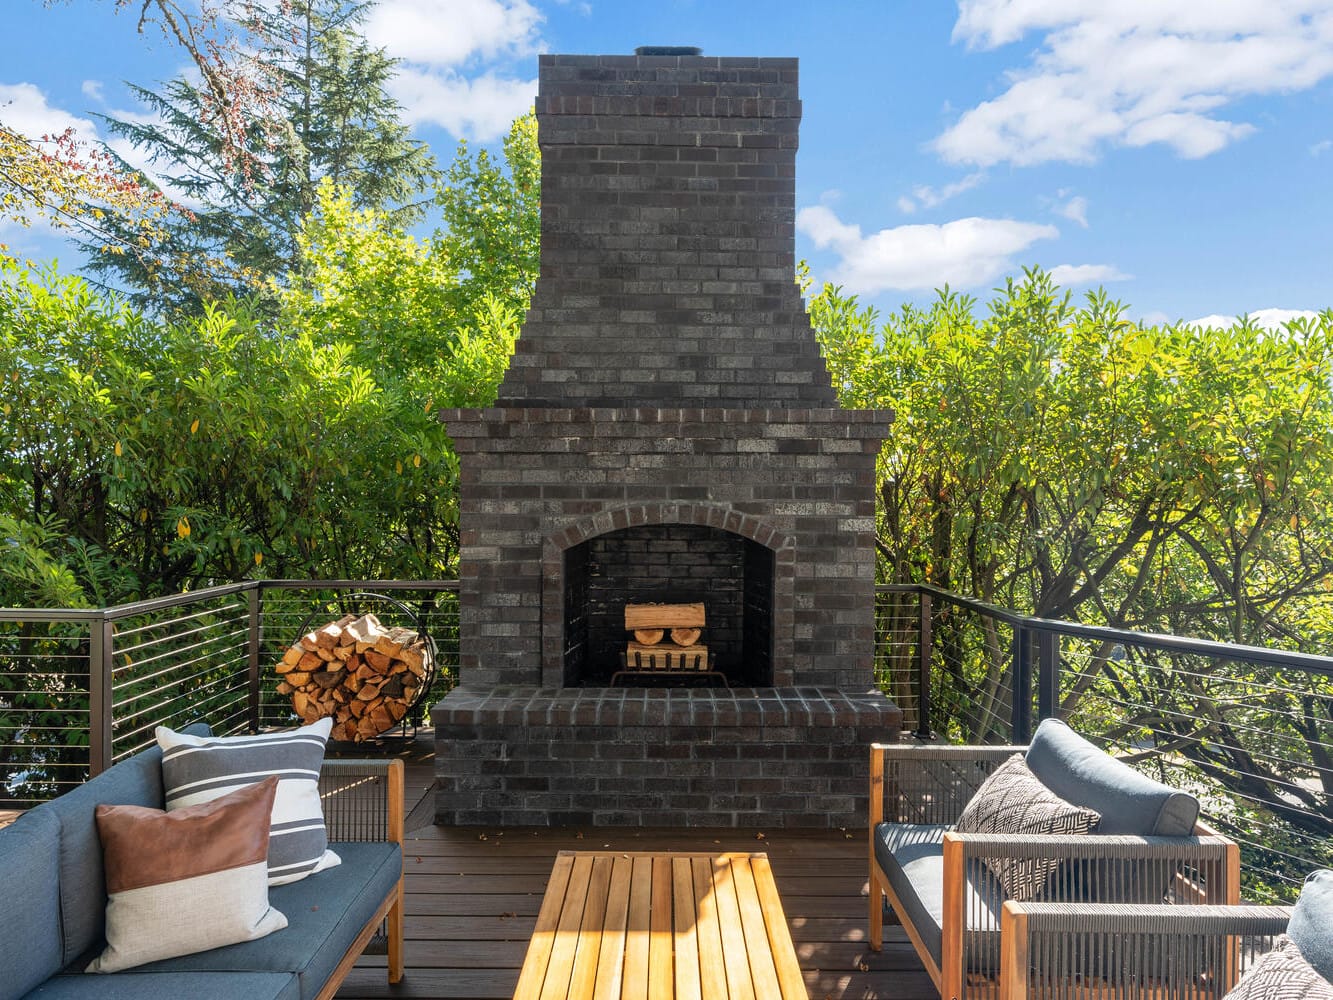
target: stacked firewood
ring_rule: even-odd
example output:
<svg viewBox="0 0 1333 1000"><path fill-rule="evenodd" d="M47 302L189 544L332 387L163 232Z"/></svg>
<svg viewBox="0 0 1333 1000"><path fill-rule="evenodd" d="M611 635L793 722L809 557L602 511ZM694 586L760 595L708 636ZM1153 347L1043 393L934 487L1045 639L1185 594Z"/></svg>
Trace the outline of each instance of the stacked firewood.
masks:
<svg viewBox="0 0 1333 1000"><path fill-rule="evenodd" d="M626 667L631 670L709 670L708 648L699 641L705 621L705 609L702 603L678 604L639 604L627 603L625 609L625 628L635 636L626 646Z"/></svg>
<svg viewBox="0 0 1333 1000"><path fill-rule="evenodd" d="M429 651L425 637L411 628L385 628L372 613L359 616L348 615L302 636L275 667L281 678L276 691L291 698L294 711L308 724L329 715L333 718L332 739L361 741L379 736L397 724L407 713L427 673Z"/></svg>

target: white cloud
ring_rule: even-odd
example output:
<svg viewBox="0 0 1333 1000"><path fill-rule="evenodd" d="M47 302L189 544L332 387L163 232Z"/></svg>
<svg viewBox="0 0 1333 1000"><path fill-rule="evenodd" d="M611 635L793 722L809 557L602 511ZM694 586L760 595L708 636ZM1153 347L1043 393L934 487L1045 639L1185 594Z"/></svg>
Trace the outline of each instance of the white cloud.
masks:
<svg viewBox="0 0 1333 1000"><path fill-rule="evenodd" d="M102 81L89 79L82 82L81 87L81 92L87 97L100 104L104 103L103 90L104 85Z"/></svg>
<svg viewBox="0 0 1333 1000"><path fill-rule="evenodd" d="M1065 287L1071 286L1097 284L1111 281L1126 280L1132 277L1111 265L1100 264L1096 265L1079 265L1061 264L1050 269L1050 275L1055 284Z"/></svg>
<svg viewBox="0 0 1333 1000"><path fill-rule="evenodd" d="M1093 162L1107 146L1164 144L1186 158L1205 157L1254 132L1251 124L1227 120L1216 112L1243 97L1308 89L1333 74L1333 7L1325 0L1209 0L1115 0L962 0L953 36L971 49L995 49L1039 32L1043 36L1029 63L1008 73L1006 91L968 110L933 143L946 161L987 166L1003 162L1024 166L1050 161Z"/></svg>
<svg viewBox="0 0 1333 1000"><path fill-rule="evenodd" d="M14 84L0 84L0 117L10 129L33 141L40 141L44 135L55 136L70 128L75 129L78 139L91 140L97 138L97 129L92 121L51 105L47 101L46 95L35 85L25 82Z"/></svg>
<svg viewBox="0 0 1333 1000"><path fill-rule="evenodd" d="M409 122L437 124L454 134L488 142L504 134L512 120L529 109L536 92L536 81L516 79L505 74L504 62L529 56L543 47L539 32L543 16L528 0L381 0L366 21L366 39L403 63L388 89L404 107Z"/></svg>
<svg viewBox="0 0 1333 1000"><path fill-rule="evenodd" d="M413 124L430 123L444 128L455 135L472 137L483 142L497 139L505 134L513 120L531 108L537 91L537 81L507 79L489 74L470 79L448 71L429 72L405 67L389 84L389 91L404 107L407 120Z"/></svg>
<svg viewBox="0 0 1333 1000"><path fill-rule="evenodd" d="M1054 210L1057 214L1074 222L1084 228L1088 228L1087 213L1088 204L1087 199L1081 196L1074 196L1062 204L1056 206Z"/></svg>
<svg viewBox="0 0 1333 1000"><path fill-rule="evenodd" d="M888 290L929 290L947 284L961 288L976 287L1014 269L1014 257L1037 241L1059 236L1056 227L1001 219L963 218L941 225L906 225L864 236L859 226L844 223L826 205L803 208L797 215L797 228L811 239L819 249L831 249L841 258L834 270L834 279L855 294L876 294Z"/></svg>
<svg viewBox="0 0 1333 1000"><path fill-rule="evenodd" d="M1310 145L1310 151L1311 156L1317 157L1333 148L1333 140L1323 140Z"/></svg>
<svg viewBox="0 0 1333 1000"><path fill-rule="evenodd" d="M390 56L433 67L455 67L475 57L486 59L531 54L539 44L538 28L543 16L526 0L381 0L367 19L365 33L371 44L385 48Z"/></svg>
<svg viewBox="0 0 1333 1000"><path fill-rule="evenodd" d="M985 180L986 175L984 171L976 171L952 183L937 189L927 185L919 185L913 188L912 195L900 197L897 201L898 208L906 214L910 214L920 208L933 208L975 187Z"/></svg>
<svg viewBox="0 0 1333 1000"><path fill-rule="evenodd" d="M1319 313L1309 310L1297 310L1277 308L1267 308L1254 311L1247 314L1253 325L1269 330L1279 330L1294 319L1316 319ZM1219 314L1214 314L1187 321L1185 325L1207 328L1227 329L1237 324L1241 318Z"/></svg>

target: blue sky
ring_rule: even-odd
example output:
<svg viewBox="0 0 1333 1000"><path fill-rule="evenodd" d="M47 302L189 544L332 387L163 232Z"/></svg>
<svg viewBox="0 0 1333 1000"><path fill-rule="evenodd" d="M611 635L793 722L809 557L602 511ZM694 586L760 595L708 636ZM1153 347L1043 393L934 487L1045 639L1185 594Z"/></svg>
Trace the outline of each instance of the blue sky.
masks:
<svg viewBox="0 0 1333 1000"><path fill-rule="evenodd" d="M394 88L418 134L447 163L459 138L493 143L535 95L538 52L627 54L644 44L697 45L707 54L798 56L804 114L797 166L798 256L808 259L817 279L833 281L883 310L930 299L943 283L983 299L1026 264L1046 267L1078 294L1099 284L1149 322L1333 306L1333 0L999 0L788 3L768 0L381 0L366 26L370 39L404 61ZM0 120L32 135L77 123L84 134L97 134L95 113L138 114L121 81L154 86L183 69L182 57L157 35L136 35L132 5L117 15L112 0L72 0L49 7L38 0L0 0ZM70 250L46 233L8 228L0 236L21 254L78 263Z"/></svg>

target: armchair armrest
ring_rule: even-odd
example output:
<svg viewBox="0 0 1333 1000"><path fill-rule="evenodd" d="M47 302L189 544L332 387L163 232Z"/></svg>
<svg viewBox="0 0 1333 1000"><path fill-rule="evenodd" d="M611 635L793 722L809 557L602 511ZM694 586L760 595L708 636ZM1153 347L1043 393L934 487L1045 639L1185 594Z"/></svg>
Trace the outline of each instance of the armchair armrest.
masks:
<svg viewBox="0 0 1333 1000"><path fill-rule="evenodd" d="M1117 1000L1153 995L1195 997L1204 1000L1221 998L1286 929L1292 908L1275 906L1229 906L1036 903L1005 902L1003 911L1000 983L1000 1000L1097 996Z"/></svg>
<svg viewBox="0 0 1333 1000"><path fill-rule="evenodd" d="M1063 862L1047 879L1042 896L1052 903L1078 903L1089 898L1126 902L1131 900L1164 909L1162 902L1194 903L1201 899L1217 903L1236 903L1239 896L1238 880L1232 876L1238 846L1224 837L1147 837L1124 835L1060 835L949 833L943 835L943 936L941 944L942 994L946 997L961 996L963 971L976 965L976 957L965 952L976 944L975 931L997 931L989 911L967 912L967 874L986 861L1049 860Z"/></svg>
<svg viewBox="0 0 1333 1000"><path fill-rule="evenodd" d="M404 824L404 768L401 759L325 759L320 773L319 789L330 841L385 841L402 844Z"/></svg>

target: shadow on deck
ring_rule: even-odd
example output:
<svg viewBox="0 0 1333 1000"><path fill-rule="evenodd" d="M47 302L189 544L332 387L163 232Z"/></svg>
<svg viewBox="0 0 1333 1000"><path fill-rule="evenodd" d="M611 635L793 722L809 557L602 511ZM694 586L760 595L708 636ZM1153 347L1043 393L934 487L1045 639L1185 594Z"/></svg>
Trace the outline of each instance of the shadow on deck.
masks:
<svg viewBox="0 0 1333 1000"><path fill-rule="evenodd" d="M386 983L383 957L365 956L337 994L339 998L405 997L453 1000L511 997L552 865L558 850L764 851L768 854L811 998L934 1000L938 996L900 927L888 924L884 949L876 954L866 946L866 844L864 831L700 830L609 828L489 828L433 826L431 735L425 732L403 755L407 763L408 842L405 846L406 882L406 975L395 988Z"/></svg>

